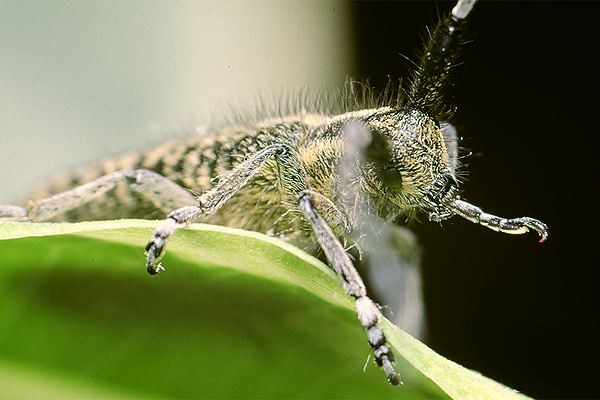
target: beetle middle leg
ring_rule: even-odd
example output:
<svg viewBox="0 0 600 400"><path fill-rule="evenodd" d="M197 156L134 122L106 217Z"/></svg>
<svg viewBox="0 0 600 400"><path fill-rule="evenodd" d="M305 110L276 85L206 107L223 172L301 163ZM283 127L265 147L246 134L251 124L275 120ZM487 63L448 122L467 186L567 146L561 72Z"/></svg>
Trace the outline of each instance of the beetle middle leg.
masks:
<svg viewBox="0 0 600 400"><path fill-rule="evenodd" d="M160 273L164 268L159 261L164 252L166 242L178 229L214 212L255 177L266 162L274 156L282 166L295 158L289 157L292 150L285 144L273 144L259 151L222 176L216 186L201 195L197 200L196 205L189 205L172 211L155 230L150 240L146 246L146 269L152 275ZM306 186L297 186L299 182L292 182L292 187L288 191L307 189ZM297 175L299 166L295 165L287 167ZM288 174L285 179L282 175L281 179L286 180L292 179L293 174Z"/></svg>

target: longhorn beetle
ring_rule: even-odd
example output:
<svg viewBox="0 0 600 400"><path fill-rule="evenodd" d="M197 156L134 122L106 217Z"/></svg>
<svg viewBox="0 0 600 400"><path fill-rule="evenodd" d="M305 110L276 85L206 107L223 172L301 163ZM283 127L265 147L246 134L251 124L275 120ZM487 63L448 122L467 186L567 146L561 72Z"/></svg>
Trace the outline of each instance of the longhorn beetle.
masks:
<svg viewBox="0 0 600 400"><path fill-rule="evenodd" d="M115 218L115 207L107 207L106 202L127 204L135 201L136 206L123 212L124 216L146 215L149 208L169 213L156 229L145 248L147 271L154 276L164 270L160 262L168 239L180 228L196 220L265 232L279 236L314 254L321 253L340 277L347 295L354 298L359 322L365 330L377 364L383 367L391 384L400 383L393 366L394 356L380 325L381 314L375 303L369 298L364 284L346 250L347 243L368 250L369 243L393 231L394 222L415 212L425 212L431 221L440 221L456 215L496 231L519 235L534 229L542 242L549 236L547 226L536 219L525 217L508 219L489 214L462 199L457 178L459 158L456 131L446 120L450 109L442 97L464 41L465 22L476 0L459 0L450 13L439 21L426 43L410 84L402 96L388 95L376 96L371 89L351 83L329 109L324 99L314 111L301 106L297 112L231 127L218 133L169 142L144 153L130 154L94 167L84 173L72 174L50 185L47 197L32 201L25 207L0 205L0 219L35 221L94 218L104 212Z"/></svg>

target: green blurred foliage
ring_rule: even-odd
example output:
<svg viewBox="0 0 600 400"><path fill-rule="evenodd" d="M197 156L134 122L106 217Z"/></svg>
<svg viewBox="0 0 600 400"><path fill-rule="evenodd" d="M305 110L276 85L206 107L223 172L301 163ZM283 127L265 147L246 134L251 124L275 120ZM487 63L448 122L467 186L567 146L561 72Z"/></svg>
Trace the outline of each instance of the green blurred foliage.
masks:
<svg viewBox="0 0 600 400"><path fill-rule="evenodd" d="M0 398L411 398L448 398L444 391L455 398L508 398L515 392L444 359L386 321L386 332L400 359L398 365L405 385L396 388L386 383L384 373L369 360L370 351L349 299L345 296L335 276L325 265L290 245L258 234L219 227L197 225L179 232L169 244L165 273L152 277L144 273L142 247L151 232L152 221L111 221L75 224L0 224L0 317Z"/></svg>

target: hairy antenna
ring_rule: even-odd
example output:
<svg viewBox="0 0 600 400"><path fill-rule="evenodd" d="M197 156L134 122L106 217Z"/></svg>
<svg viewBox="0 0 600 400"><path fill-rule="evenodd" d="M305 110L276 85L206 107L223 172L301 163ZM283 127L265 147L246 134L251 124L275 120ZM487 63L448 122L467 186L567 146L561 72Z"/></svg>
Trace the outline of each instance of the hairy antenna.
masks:
<svg viewBox="0 0 600 400"><path fill-rule="evenodd" d="M459 0L450 15L440 20L425 45L420 63L414 74L408 97L408 108L416 109L431 115L436 115L444 111L442 91L448 85L450 72L460 54L460 50L463 43L462 36L467 18L476 0Z"/></svg>

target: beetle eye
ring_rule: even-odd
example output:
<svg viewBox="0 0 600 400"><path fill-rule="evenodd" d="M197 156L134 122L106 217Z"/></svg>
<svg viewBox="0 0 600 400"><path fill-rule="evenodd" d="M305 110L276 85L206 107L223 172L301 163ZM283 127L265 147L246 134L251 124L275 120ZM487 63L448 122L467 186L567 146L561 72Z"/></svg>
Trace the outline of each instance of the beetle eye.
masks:
<svg viewBox="0 0 600 400"><path fill-rule="evenodd" d="M402 176L396 167L386 167L382 172L381 180L388 186L392 187L396 187L398 188L402 186Z"/></svg>
<svg viewBox="0 0 600 400"><path fill-rule="evenodd" d="M439 193L439 197L442 199L446 197L450 192L452 190L458 187L458 183L452 176L451 178L447 180L442 188Z"/></svg>

